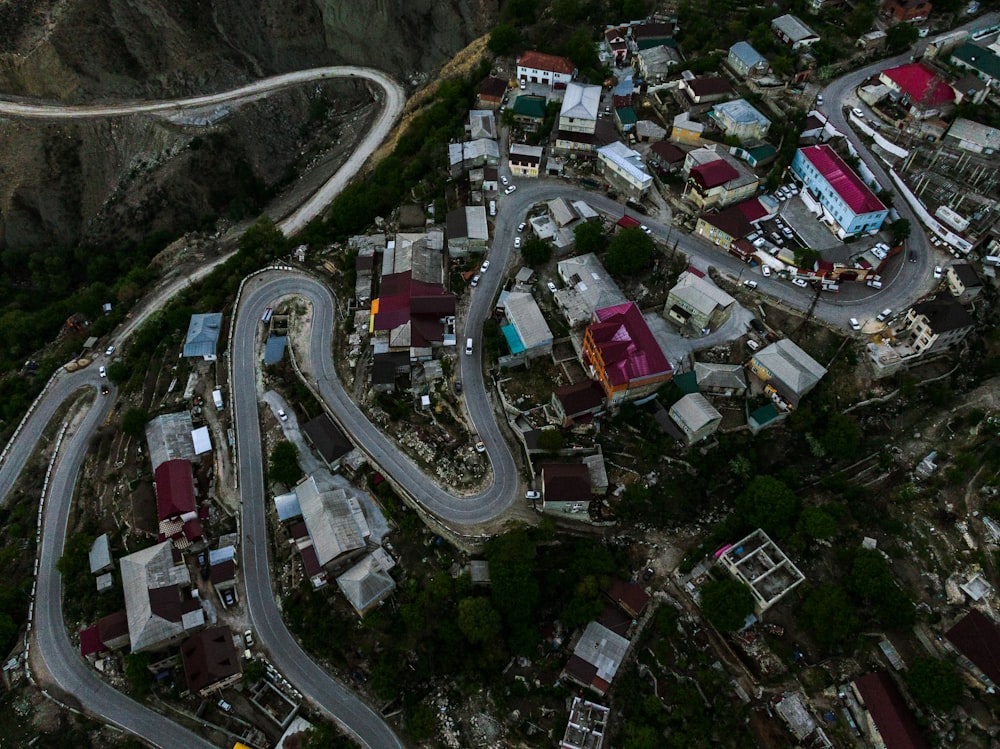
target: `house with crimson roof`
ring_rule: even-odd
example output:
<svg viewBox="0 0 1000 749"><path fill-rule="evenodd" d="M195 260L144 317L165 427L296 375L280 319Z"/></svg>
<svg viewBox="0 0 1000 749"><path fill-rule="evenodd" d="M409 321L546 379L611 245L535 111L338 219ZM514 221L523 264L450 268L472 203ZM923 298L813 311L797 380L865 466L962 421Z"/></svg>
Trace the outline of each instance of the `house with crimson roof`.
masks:
<svg viewBox="0 0 1000 749"><path fill-rule="evenodd" d="M736 158L724 150L714 145L693 150L687 154L684 164L684 171L687 181L685 196L701 209L721 208L751 197L755 194L759 183L758 177Z"/></svg>
<svg viewBox="0 0 1000 749"><path fill-rule="evenodd" d="M909 113L911 117L922 119L940 115L952 109L957 97L955 90L937 73L921 61L888 69L880 72L879 81L889 88L891 98Z"/></svg>
<svg viewBox="0 0 1000 749"><path fill-rule="evenodd" d="M861 178L843 160L828 144L822 144L798 149L791 165L792 171L803 183L810 194L824 209L823 219L841 238L877 232L888 214L887 208Z"/></svg>
<svg viewBox="0 0 1000 749"><path fill-rule="evenodd" d="M192 467L189 461L181 459L173 459L160 464L154 472L154 484L156 496L160 541L171 540L177 549L185 549L203 539L203 530L199 520L196 504Z"/></svg>

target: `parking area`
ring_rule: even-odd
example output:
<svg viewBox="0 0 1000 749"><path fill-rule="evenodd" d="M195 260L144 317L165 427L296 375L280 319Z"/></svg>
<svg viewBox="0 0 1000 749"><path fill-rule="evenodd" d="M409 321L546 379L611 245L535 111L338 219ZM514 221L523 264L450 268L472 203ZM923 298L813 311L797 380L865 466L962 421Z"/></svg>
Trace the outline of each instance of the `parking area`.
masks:
<svg viewBox="0 0 1000 749"><path fill-rule="evenodd" d="M714 347L727 342L738 340L748 333L753 313L736 303L728 320L716 330L705 336L695 338L682 336L674 325L657 312L648 312L644 314L644 319L671 365L678 371L686 371L689 367L689 361L694 352Z"/></svg>
<svg viewBox="0 0 1000 749"><path fill-rule="evenodd" d="M835 262L842 262L846 260L851 251L850 247L845 245L812 213L799 196L795 195L781 204L779 213L801 239L804 245L821 252L825 259Z"/></svg>

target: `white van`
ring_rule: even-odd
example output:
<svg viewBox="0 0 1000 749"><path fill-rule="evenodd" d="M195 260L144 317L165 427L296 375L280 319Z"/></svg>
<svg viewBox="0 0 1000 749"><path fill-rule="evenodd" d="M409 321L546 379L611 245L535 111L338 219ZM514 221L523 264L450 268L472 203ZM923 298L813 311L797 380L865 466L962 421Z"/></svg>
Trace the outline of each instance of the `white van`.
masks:
<svg viewBox="0 0 1000 749"><path fill-rule="evenodd" d="M496 216L496 200L489 200L489 214L492 218Z"/></svg>
<svg viewBox="0 0 1000 749"><path fill-rule="evenodd" d="M872 279L867 282L867 286L876 289L881 289L882 285L881 281L876 279Z"/></svg>
<svg viewBox="0 0 1000 749"><path fill-rule="evenodd" d="M473 351L473 340L471 337L466 339L465 355L471 355Z"/></svg>

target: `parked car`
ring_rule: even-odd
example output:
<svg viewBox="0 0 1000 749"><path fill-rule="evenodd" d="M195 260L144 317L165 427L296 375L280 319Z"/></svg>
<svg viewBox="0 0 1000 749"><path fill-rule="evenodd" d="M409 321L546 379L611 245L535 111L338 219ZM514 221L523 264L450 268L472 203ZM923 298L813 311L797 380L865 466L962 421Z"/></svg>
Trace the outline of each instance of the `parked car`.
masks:
<svg viewBox="0 0 1000 749"><path fill-rule="evenodd" d="M641 230L648 235L651 235L652 233L651 229L647 226L641 223L640 228Z"/></svg>
<svg viewBox="0 0 1000 749"><path fill-rule="evenodd" d="M540 492L536 491L527 491L525 494L525 500L537 500L541 498Z"/></svg>
<svg viewBox="0 0 1000 749"><path fill-rule="evenodd" d="M823 104L823 96L822 94L818 94L816 98L816 106L822 106Z"/></svg>
<svg viewBox="0 0 1000 749"><path fill-rule="evenodd" d="M943 276L943 271L941 266L935 266L934 269L933 276L935 279L939 279Z"/></svg>
<svg viewBox="0 0 1000 749"><path fill-rule="evenodd" d="M877 290L882 288L882 282L877 279L868 280L866 285Z"/></svg>
<svg viewBox="0 0 1000 749"><path fill-rule="evenodd" d="M860 322L855 318L850 318L849 323L850 328L855 331L860 331L861 327Z"/></svg>
<svg viewBox="0 0 1000 749"><path fill-rule="evenodd" d="M117 348L113 345L109 345L105 351L105 356L109 356L108 357L112 356L116 349Z"/></svg>
<svg viewBox="0 0 1000 749"><path fill-rule="evenodd" d="M756 332L761 335L765 335L767 331L765 326L760 320L756 318L752 318L750 322L751 328Z"/></svg>
<svg viewBox="0 0 1000 749"><path fill-rule="evenodd" d="M249 648L253 647L254 641L252 630L248 629L244 633L244 639L245 645Z"/></svg>
<svg viewBox="0 0 1000 749"><path fill-rule="evenodd" d="M760 349L760 345L756 341L752 339L748 339L746 343L747 346L750 350L755 352Z"/></svg>
<svg viewBox="0 0 1000 749"><path fill-rule="evenodd" d="M506 175L501 175L500 179L503 186L507 186L510 184L509 179Z"/></svg>
<svg viewBox="0 0 1000 749"><path fill-rule="evenodd" d="M461 394L463 389L463 388L461 380L456 380L454 384L454 389L456 394Z"/></svg>
<svg viewBox="0 0 1000 749"><path fill-rule="evenodd" d="M884 308L876 317L876 319L881 322L884 322L891 317L892 313L891 308Z"/></svg>
<svg viewBox="0 0 1000 749"><path fill-rule="evenodd" d="M471 281L470 286L474 288L478 286L480 279L480 275L476 274L478 275L474 275Z"/></svg>
<svg viewBox="0 0 1000 749"><path fill-rule="evenodd" d="M514 248L516 249L520 249L521 245L521 238L519 237L515 237L514 240Z"/></svg>
<svg viewBox="0 0 1000 749"><path fill-rule="evenodd" d="M651 567L647 567L644 572L642 578L645 581L649 581L655 574L655 570Z"/></svg>
<svg viewBox="0 0 1000 749"><path fill-rule="evenodd" d="M519 233L523 232L527 225L526 222L522 222L518 225L517 229L518 233Z"/></svg>
<svg viewBox="0 0 1000 749"><path fill-rule="evenodd" d="M743 285L747 288L752 290L758 288L758 282L751 279L743 281Z"/></svg>
<svg viewBox="0 0 1000 749"><path fill-rule="evenodd" d="M508 195L512 193L516 190L516 185L510 185L504 190L504 194Z"/></svg>
<svg viewBox="0 0 1000 749"><path fill-rule="evenodd" d="M475 449L477 453L486 453L486 447L483 441L477 441L475 444Z"/></svg>
<svg viewBox="0 0 1000 749"><path fill-rule="evenodd" d="M481 274L486 273L490 266L490 260L486 260L482 263L480 271Z"/></svg>
<svg viewBox="0 0 1000 749"><path fill-rule="evenodd" d="M278 409L277 414L280 420L283 421L287 421L288 418L286 412L282 409Z"/></svg>
<svg viewBox="0 0 1000 749"><path fill-rule="evenodd" d="M547 286L548 290L552 293L556 293L557 289L556 285L553 282L549 281L551 282L547 282Z"/></svg>
<svg viewBox="0 0 1000 749"><path fill-rule="evenodd" d="M856 107L852 109L852 114L856 117L860 119L864 119L864 112L860 109Z"/></svg>
<svg viewBox="0 0 1000 749"><path fill-rule="evenodd" d="M762 273L764 277L770 277L771 275L771 270L770 266L766 265L762 265Z"/></svg>
<svg viewBox="0 0 1000 749"><path fill-rule="evenodd" d="M220 699L217 704L220 709L226 712L231 712L232 708L231 704L224 700L225 699Z"/></svg>
<svg viewBox="0 0 1000 749"><path fill-rule="evenodd" d="M222 591L222 598L223 604L227 607L235 605L235 598L234 593L232 589L226 589Z"/></svg>
<svg viewBox="0 0 1000 749"><path fill-rule="evenodd" d="M795 278L791 280L793 284L802 288L808 288L809 284L804 279L800 278Z"/></svg>
<svg viewBox="0 0 1000 749"><path fill-rule="evenodd" d="M107 375L106 367L104 366L100 366L98 372L99 370L99 376L104 379Z"/></svg>

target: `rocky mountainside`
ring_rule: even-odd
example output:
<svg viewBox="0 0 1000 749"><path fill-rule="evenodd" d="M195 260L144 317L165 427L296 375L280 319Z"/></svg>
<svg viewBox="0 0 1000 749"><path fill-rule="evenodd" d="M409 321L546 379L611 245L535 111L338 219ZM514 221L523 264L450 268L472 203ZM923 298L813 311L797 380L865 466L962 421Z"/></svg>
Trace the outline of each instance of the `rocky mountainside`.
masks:
<svg viewBox="0 0 1000 749"><path fill-rule="evenodd" d="M327 64L361 64L382 68L405 80L431 71L488 28L497 16L497 0L115 0L0 0L0 94L76 102L167 98L223 89L264 75ZM243 193L270 189L299 165L304 127L317 124L309 109L318 92L311 90L282 95L243 109L220 125L195 130L148 118L48 125L14 120L0 120L0 248L103 241L122 231L131 237L159 229L180 230L240 207L232 202L251 198ZM324 92L338 110L348 110L369 98L363 87L338 83Z"/></svg>

